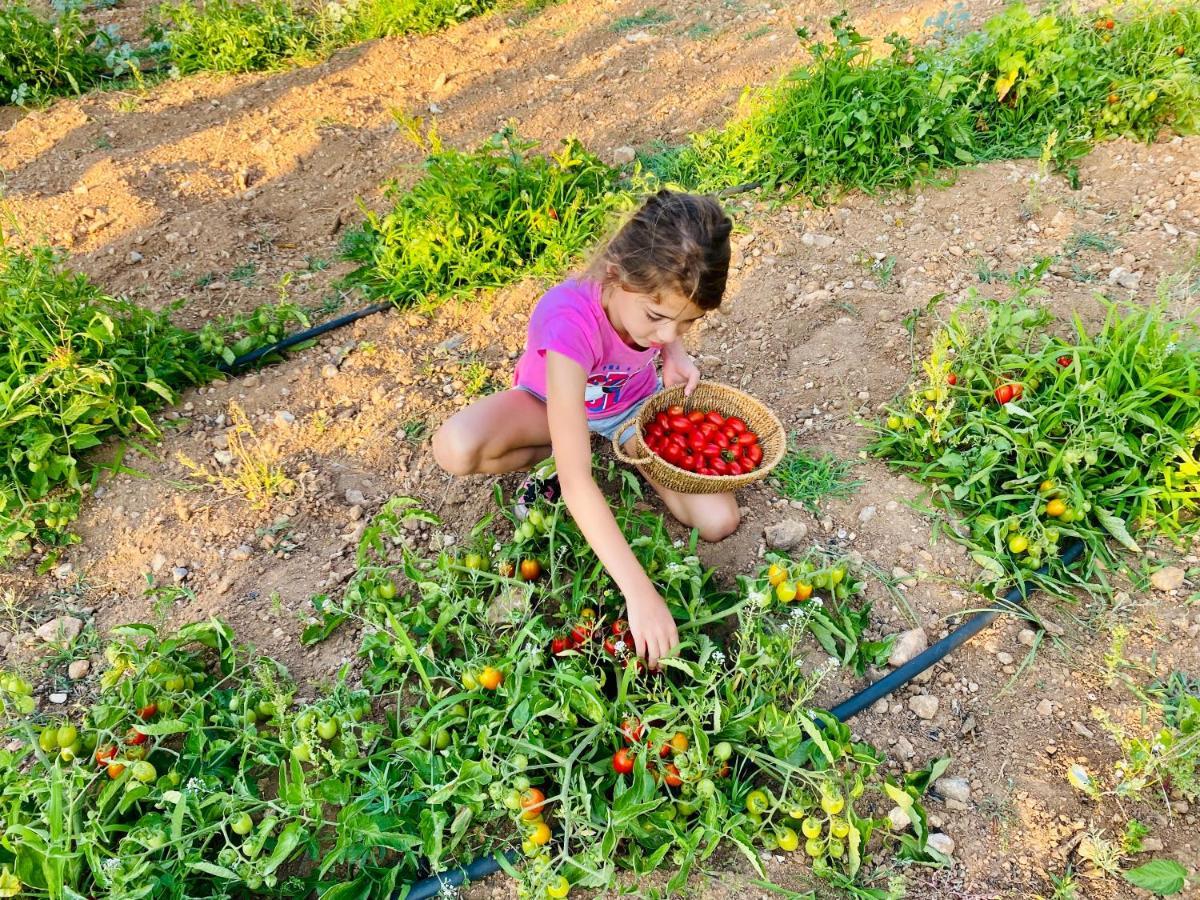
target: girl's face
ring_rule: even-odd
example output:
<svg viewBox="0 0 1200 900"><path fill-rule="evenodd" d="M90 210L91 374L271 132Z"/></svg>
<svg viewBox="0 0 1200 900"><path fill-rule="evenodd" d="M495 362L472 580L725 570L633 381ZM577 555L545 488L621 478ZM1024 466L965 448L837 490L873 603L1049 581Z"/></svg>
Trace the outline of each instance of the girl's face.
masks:
<svg viewBox="0 0 1200 900"><path fill-rule="evenodd" d="M636 349L642 350L661 347L674 341L687 331L706 312L680 295L657 296L633 292L624 288L619 281L613 280L606 285L602 297L602 303L611 323L625 342Z"/></svg>

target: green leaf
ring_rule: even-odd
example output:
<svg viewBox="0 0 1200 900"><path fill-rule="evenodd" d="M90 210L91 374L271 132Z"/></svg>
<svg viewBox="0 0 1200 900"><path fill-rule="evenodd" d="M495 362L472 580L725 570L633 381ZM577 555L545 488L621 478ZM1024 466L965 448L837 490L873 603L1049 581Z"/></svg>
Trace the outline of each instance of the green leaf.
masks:
<svg viewBox="0 0 1200 900"><path fill-rule="evenodd" d="M1093 506L1093 511L1101 525L1123 546L1135 553L1142 553L1141 549L1129 533L1124 520L1106 510L1098 504Z"/></svg>
<svg viewBox="0 0 1200 900"><path fill-rule="evenodd" d="M1187 870L1175 860L1156 859L1123 874L1124 879L1136 887L1150 891L1161 896L1180 893L1185 885Z"/></svg>

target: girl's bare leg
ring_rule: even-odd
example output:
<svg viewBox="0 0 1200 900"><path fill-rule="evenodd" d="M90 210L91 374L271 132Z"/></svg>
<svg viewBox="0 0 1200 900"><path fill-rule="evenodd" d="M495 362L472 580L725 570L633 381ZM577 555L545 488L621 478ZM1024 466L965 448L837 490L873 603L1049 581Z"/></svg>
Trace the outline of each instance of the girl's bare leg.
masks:
<svg viewBox="0 0 1200 900"><path fill-rule="evenodd" d="M484 474L500 474L528 468L552 454L546 404L526 391L512 389L485 397L461 410L444 423L433 436L432 443L435 459L444 470L455 475Z"/></svg>

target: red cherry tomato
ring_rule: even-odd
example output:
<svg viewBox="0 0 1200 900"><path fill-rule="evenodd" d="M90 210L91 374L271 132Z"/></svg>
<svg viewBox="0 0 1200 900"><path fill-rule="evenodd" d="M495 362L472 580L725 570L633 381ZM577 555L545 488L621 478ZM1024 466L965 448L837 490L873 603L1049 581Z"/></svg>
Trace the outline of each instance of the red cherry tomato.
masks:
<svg viewBox="0 0 1200 900"><path fill-rule="evenodd" d="M724 476L730 474L730 468L731 464L722 459L718 458L712 461L711 467L715 475Z"/></svg>
<svg viewBox="0 0 1200 900"><path fill-rule="evenodd" d="M690 422L685 416L672 416L669 421L669 426L672 431L682 434L690 430Z"/></svg>
<svg viewBox="0 0 1200 900"><path fill-rule="evenodd" d="M678 767L672 763L666 766L666 773L664 777L665 784L670 787L679 787L682 783L682 779Z"/></svg>
<svg viewBox="0 0 1200 900"><path fill-rule="evenodd" d="M135 728L131 728L127 734L127 743L136 746L144 744L148 739L148 735L139 731Z"/></svg>
<svg viewBox="0 0 1200 900"><path fill-rule="evenodd" d="M705 416L705 420L720 428L726 424L726 418L716 411L711 411Z"/></svg>
<svg viewBox="0 0 1200 900"><path fill-rule="evenodd" d="M591 627L584 623L579 623L572 628L571 635L572 640L577 644L584 644L591 638Z"/></svg>
<svg viewBox="0 0 1200 900"><path fill-rule="evenodd" d="M726 426L730 428L740 435L747 430L747 426L743 420L737 417L731 417L726 420Z"/></svg>
<svg viewBox="0 0 1200 900"><path fill-rule="evenodd" d="M699 410L694 410L687 414L687 419L694 424L698 424L705 420L705 414Z"/></svg>
<svg viewBox="0 0 1200 900"><path fill-rule="evenodd" d="M1011 401L1014 395L1013 386L1010 384L1005 384L996 388L994 392L994 396L996 400L1000 405L1004 405Z"/></svg>
<svg viewBox="0 0 1200 900"><path fill-rule="evenodd" d="M744 468L741 464L735 461L728 464L728 474L732 476L735 475L740 475L744 474L746 470Z"/></svg>
<svg viewBox="0 0 1200 900"><path fill-rule="evenodd" d="M554 637L551 642L551 650L554 655L559 655L571 649L571 643L569 639L564 637Z"/></svg>
<svg viewBox="0 0 1200 900"><path fill-rule="evenodd" d="M669 407L666 412L670 416L680 416L684 415L684 409L682 405L675 404Z"/></svg>
<svg viewBox="0 0 1200 900"><path fill-rule="evenodd" d="M758 444L758 437L754 432L748 431L740 435L738 439L738 443L744 445Z"/></svg>
<svg viewBox="0 0 1200 900"><path fill-rule="evenodd" d="M952 372L948 374L947 379L949 385L953 386L957 384L958 379L955 373Z"/></svg>
<svg viewBox="0 0 1200 900"><path fill-rule="evenodd" d="M1023 385L1019 383L1014 383L1012 387L1013 394L1012 395L1014 400L1021 398L1023 391Z"/></svg>
<svg viewBox="0 0 1200 900"><path fill-rule="evenodd" d="M1057 362L1061 367L1068 367L1071 365L1072 361L1071 357L1066 355L1058 357Z"/></svg>
<svg viewBox="0 0 1200 900"><path fill-rule="evenodd" d="M617 773L622 775L629 774L633 771L634 765L634 758L626 748L621 748L613 754L612 763L612 767Z"/></svg>

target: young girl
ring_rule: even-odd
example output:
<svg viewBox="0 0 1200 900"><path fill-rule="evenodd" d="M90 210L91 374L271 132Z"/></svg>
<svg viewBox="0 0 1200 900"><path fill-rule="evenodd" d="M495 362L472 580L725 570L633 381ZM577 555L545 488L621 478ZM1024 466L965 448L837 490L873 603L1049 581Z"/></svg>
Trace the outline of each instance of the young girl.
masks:
<svg viewBox="0 0 1200 900"><path fill-rule="evenodd" d="M451 474L503 473L529 468L553 454L556 465L543 467L526 482L523 497L530 504L540 493L553 498L560 492L578 526L626 598L629 623L637 651L652 667L678 644L675 621L626 542L593 476L589 431L618 439L628 448L640 406L663 386L683 385L689 395L701 378L698 370L679 339L703 314L719 306L726 286L732 223L714 199L662 190L649 199L617 233L579 280L568 280L543 294L531 316L525 352L516 366L513 389L480 399L446 421L432 439L436 461ZM674 517L709 541L719 541L737 529L740 514L733 494L693 495L672 491L648 479ZM654 363L661 359L662 377L657 376Z"/></svg>

